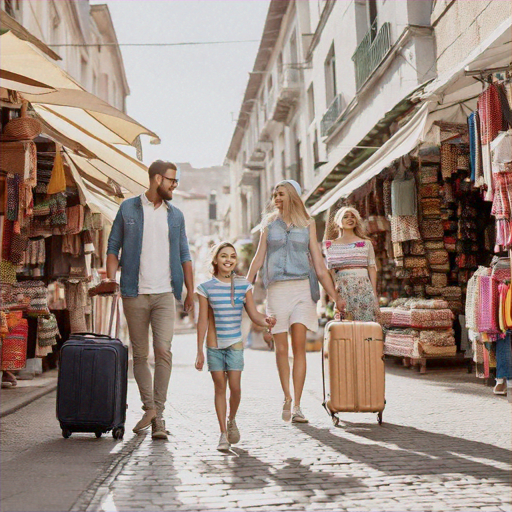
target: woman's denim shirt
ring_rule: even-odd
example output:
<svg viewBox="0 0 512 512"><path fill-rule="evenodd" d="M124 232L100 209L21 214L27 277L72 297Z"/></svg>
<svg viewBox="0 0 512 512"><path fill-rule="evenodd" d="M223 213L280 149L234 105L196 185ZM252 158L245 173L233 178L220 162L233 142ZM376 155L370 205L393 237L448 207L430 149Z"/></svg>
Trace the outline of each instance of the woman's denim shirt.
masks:
<svg viewBox="0 0 512 512"><path fill-rule="evenodd" d="M137 196L126 200L122 203L117 214L112 227L108 242L107 254L113 254L119 258L120 251L121 278L120 282L121 294L125 297L138 297L138 292L140 260L142 248L142 239L144 222L141 198ZM182 263L191 260L183 213L168 202L168 227L169 231L171 284L173 292L177 300L181 300L184 277Z"/></svg>
<svg viewBox="0 0 512 512"><path fill-rule="evenodd" d="M309 227L304 228L292 226L288 229L286 223L279 218L267 225L267 247L263 271L263 284L266 289L273 281L279 281L305 279L309 278L310 273L309 252Z"/></svg>

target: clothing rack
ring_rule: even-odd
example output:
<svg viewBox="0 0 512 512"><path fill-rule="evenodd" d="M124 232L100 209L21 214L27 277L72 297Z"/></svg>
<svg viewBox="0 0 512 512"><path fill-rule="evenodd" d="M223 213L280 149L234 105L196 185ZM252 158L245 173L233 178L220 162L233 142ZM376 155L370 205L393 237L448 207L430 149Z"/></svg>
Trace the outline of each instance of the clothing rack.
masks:
<svg viewBox="0 0 512 512"><path fill-rule="evenodd" d="M474 76L474 77L478 76L482 77L491 75L495 73L507 71L511 71L512 69L512 63L510 64L502 67L490 68L482 70L464 71L465 76Z"/></svg>

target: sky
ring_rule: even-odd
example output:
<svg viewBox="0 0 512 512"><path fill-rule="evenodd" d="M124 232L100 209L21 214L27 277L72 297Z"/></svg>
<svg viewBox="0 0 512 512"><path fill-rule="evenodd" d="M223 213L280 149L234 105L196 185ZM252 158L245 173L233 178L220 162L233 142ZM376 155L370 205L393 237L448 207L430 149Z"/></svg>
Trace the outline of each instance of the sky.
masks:
<svg viewBox="0 0 512 512"><path fill-rule="evenodd" d="M257 40L249 43L167 47L121 47L130 93L127 99L127 113L145 126L158 134L163 142L159 145L149 145L149 137L143 136L143 160L146 165L159 158L177 162L189 162L195 167L205 167L223 164L234 129L247 83L258 49L269 4L269 0L109 0L90 3L106 3L109 7L119 43L167 43L199 41Z"/></svg>

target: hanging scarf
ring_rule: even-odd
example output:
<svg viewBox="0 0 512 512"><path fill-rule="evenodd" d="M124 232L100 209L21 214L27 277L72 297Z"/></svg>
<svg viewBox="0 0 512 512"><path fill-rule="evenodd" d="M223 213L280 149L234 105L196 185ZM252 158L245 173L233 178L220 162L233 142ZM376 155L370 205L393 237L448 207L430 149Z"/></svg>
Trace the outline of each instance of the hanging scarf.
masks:
<svg viewBox="0 0 512 512"><path fill-rule="evenodd" d="M502 129L502 111L499 93L496 84L490 84L486 90L480 95L477 103L480 120L481 138L481 144L488 144L495 138Z"/></svg>
<svg viewBox="0 0 512 512"><path fill-rule="evenodd" d="M469 137L470 145L470 156L471 178L475 185L480 187L480 183L483 178L483 169L481 148L480 141L480 121L478 111L474 111L468 118Z"/></svg>
<svg viewBox="0 0 512 512"><path fill-rule="evenodd" d="M20 176L16 174L8 174L6 179L7 191L7 203L6 218L11 221L17 221L19 213L20 185Z"/></svg>

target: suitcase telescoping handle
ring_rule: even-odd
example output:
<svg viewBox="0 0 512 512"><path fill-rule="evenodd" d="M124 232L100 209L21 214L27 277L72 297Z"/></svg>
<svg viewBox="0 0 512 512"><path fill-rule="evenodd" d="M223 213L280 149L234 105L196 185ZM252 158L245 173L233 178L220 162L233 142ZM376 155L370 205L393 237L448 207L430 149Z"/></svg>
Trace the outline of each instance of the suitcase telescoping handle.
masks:
<svg viewBox="0 0 512 512"><path fill-rule="evenodd" d="M112 303L110 315L109 324L108 334L101 334L89 332L81 332L73 333L74 336L82 336L86 337L89 336L97 338L103 338L109 340L113 339L117 339L119 334L120 315L119 306L119 294L117 293L112 296ZM115 317L115 333L113 333L114 319Z"/></svg>
<svg viewBox="0 0 512 512"><path fill-rule="evenodd" d="M118 292L113 295L112 300L111 310L110 317L108 334L110 336L114 335L115 338L117 338L119 334L120 315L119 304L120 294ZM115 316L115 333L113 333L114 318Z"/></svg>

